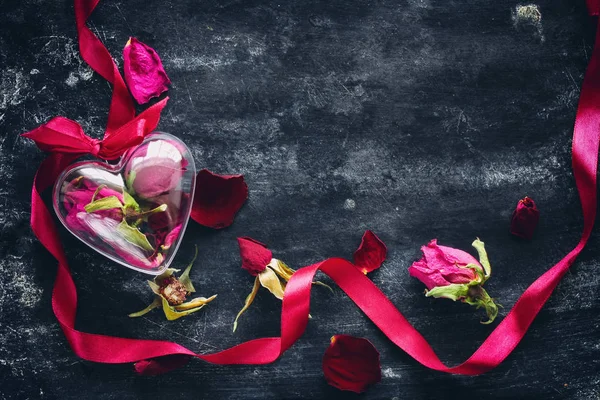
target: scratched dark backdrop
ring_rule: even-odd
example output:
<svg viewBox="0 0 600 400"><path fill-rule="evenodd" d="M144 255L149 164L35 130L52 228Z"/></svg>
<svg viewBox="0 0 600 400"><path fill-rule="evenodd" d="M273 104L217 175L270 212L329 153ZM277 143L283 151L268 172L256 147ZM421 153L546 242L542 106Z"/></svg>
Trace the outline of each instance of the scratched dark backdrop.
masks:
<svg viewBox="0 0 600 400"><path fill-rule="evenodd" d="M419 247L433 237L450 246L468 249L476 235L485 240L495 273L487 288L509 310L526 287L576 245L581 227L580 209L570 167L570 143L580 84L593 46L594 21L587 16L583 0L536 1L532 3L487 0L321 1L232 0L228 1L103 1L88 23L121 65L123 44L133 35L157 49L173 82L160 128L181 137L192 149L197 165L222 173L244 173L250 188L250 198L231 228L214 232L191 223L175 264L185 265L197 244L201 252L192 278L203 295L220 295L204 312L171 323L158 310L134 321L126 316L152 300L144 276L104 259L61 230L79 292L78 330L140 338L172 339L198 352L212 352L256 337L278 335L280 303L263 289L233 335L233 320L253 282L241 268L235 237L246 234L269 244L277 257L298 268L332 256L351 257L365 229L373 229L389 246L389 260L371 277L428 340L446 363L456 364L466 359L495 327L479 325L481 315L465 305L423 297L423 285L408 276L406 269L419 255ZM51 312L50 298L56 265L29 229L30 184L43 154L19 135L58 114L80 121L89 135L101 137L110 99L110 86L85 65L78 53L72 1L2 0L0 4L0 236L0 398L63 399L86 397L104 399L163 398L234 399L355 398L327 386L321 373L321 358L331 335L341 333L368 337L380 351L384 380L361 397L366 399L493 398L600 399L600 288L597 234L551 298L516 351L499 368L481 377L450 376L426 369L389 343L338 288L333 294L315 287L308 330L299 342L273 365L221 367L194 361L175 373L153 378L134 376L131 365L107 366L81 361L71 352ZM528 194L538 202L543 218L532 242L515 241L508 233L508 219L518 199Z"/></svg>

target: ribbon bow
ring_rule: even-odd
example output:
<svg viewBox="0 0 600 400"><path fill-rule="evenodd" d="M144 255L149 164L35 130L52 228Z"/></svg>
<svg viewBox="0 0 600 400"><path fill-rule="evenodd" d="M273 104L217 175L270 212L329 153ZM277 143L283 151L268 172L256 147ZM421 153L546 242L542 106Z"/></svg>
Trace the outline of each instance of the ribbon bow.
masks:
<svg viewBox="0 0 600 400"><path fill-rule="evenodd" d="M54 118L45 124L33 130L21 135L34 141L41 150L53 153L71 154L75 155L88 154L107 160L113 160L122 155L125 150L141 143L145 136L155 129L159 121L161 112L166 104L168 97L150 107L133 119L114 131L107 130L102 140L91 138L85 134L80 124L70 119L60 116Z"/></svg>

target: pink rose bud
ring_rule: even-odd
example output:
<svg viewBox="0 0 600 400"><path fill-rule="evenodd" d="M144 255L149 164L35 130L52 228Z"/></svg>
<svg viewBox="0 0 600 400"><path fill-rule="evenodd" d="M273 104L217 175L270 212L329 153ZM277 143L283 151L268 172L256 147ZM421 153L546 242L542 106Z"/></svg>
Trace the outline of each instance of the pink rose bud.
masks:
<svg viewBox="0 0 600 400"><path fill-rule="evenodd" d="M539 212L534 201L530 197L525 197L519 201L515 210L512 215L510 230L511 234L529 240L533 237L534 232L539 221Z"/></svg>
<svg viewBox="0 0 600 400"><path fill-rule="evenodd" d="M168 86L171 82L164 69L160 58L156 51L147 45L132 37L127 43L123 51L125 80L135 100L140 104L145 104L152 98L160 96L164 92L168 90Z"/></svg>
<svg viewBox="0 0 600 400"><path fill-rule="evenodd" d="M493 322L498 313L498 306L482 287L491 275L491 267L483 243L478 239L471 244L478 250L480 261L464 251L444 246L439 246L435 238L421 248L423 256L420 260L414 262L409 268L409 274L418 279L427 286L426 297L447 298L455 301L459 300L468 304L476 306L477 308L484 307L488 316L488 321L483 323L487 324Z"/></svg>
<svg viewBox="0 0 600 400"><path fill-rule="evenodd" d="M432 239L426 246L422 246L423 257L419 260L414 262L409 268L409 272L411 276L415 277L425 284L429 290L438 287L454 284L465 284L477 279L478 277L474 269L468 268L464 268L469 264L473 265L483 271L483 269L477 260L472 256L464 251L444 246L439 246L436 239Z"/></svg>
<svg viewBox="0 0 600 400"><path fill-rule="evenodd" d="M135 192L139 197L147 199L155 197L175 189L179 183L183 175L183 170L181 166L181 162L165 157L159 158L149 158L135 164L126 170L127 182L129 188Z"/></svg>

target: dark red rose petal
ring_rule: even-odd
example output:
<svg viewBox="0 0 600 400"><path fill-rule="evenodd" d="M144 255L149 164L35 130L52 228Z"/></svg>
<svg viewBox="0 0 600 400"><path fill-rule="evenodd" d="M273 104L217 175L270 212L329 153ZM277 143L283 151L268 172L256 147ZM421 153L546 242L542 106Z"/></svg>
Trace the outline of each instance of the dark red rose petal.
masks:
<svg viewBox="0 0 600 400"><path fill-rule="evenodd" d="M267 265L272 260L272 252L262 243L248 237L239 237L238 241L240 249L240 253L242 260L242 268L248 271L251 275L255 276L264 271Z"/></svg>
<svg viewBox="0 0 600 400"><path fill-rule="evenodd" d="M124 76L128 87L136 101L140 104L145 104L152 98L160 96L164 92L168 90L168 86L171 82L164 69L160 58L154 49L132 37L128 41L123 50L124 66Z"/></svg>
<svg viewBox="0 0 600 400"><path fill-rule="evenodd" d="M530 197L525 197L519 201L515 210L512 215L510 231L513 235L530 240L533 236L535 230L539 221L539 211L534 201Z"/></svg>
<svg viewBox="0 0 600 400"><path fill-rule="evenodd" d="M197 175L195 192L193 202L191 214L191 218L202 225L213 228L218 229L224 228L231 225L236 214L248 198L248 188L244 180L243 175L217 175L206 169L202 169Z"/></svg>
<svg viewBox="0 0 600 400"><path fill-rule="evenodd" d="M364 234L360 245L354 254L354 265L366 274L379 268L386 258L387 253L387 249L384 243L371 231L367 230Z"/></svg>
<svg viewBox="0 0 600 400"><path fill-rule="evenodd" d="M367 339L354 337L347 335L336 335L331 339L331 343L326 351L323 358L323 372L328 384L341 390L345 390L360 393L364 392L368 386L377 383L381 381L381 370L379 353L373 345Z"/></svg>
<svg viewBox="0 0 600 400"><path fill-rule="evenodd" d="M142 360L135 363L134 366L136 373L146 376L156 376L179 368L185 365L191 358L190 356L182 355L170 355L148 360Z"/></svg>

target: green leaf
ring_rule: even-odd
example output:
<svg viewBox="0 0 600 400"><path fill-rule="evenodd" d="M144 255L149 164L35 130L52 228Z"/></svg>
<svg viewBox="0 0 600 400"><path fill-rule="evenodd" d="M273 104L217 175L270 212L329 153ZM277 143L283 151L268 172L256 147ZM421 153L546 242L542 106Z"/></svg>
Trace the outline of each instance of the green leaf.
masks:
<svg viewBox="0 0 600 400"><path fill-rule="evenodd" d="M131 192L135 192L133 188L133 183L136 177L136 172L132 170L131 170L127 178L126 183L127 186Z"/></svg>
<svg viewBox="0 0 600 400"><path fill-rule="evenodd" d="M426 291L426 297L443 298L447 298L455 301L466 296L468 292L469 286L466 284L449 284L451 285L435 287L428 291Z"/></svg>
<svg viewBox="0 0 600 400"><path fill-rule="evenodd" d="M485 248L484 243L477 238L471 245L478 251L479 257L480 262L484 269L485 273L485 277L484 282L491 276L491 266Z"/></svg>
<svg viewBox="0 0 600 400"><path fill-rule="evenodd" d="M117 231L123 235L123 236L128 242L149 252L154 252L154 249L148 240L148 238L137 228L132 227L124 220L117 225Z"/></svg>
<svg viewBox="0 0 600 400"><path fill-rule="evenodd" d="M125 190L123 190L123 194L124 204L125 208L129 208L134 210L138 213L140 211L140 207L136 200Z"/></svg>
<svg viewBox="0 0 600 400"><path fill-rule="evenodd" d="M178 278L181 284L185 287L188 292L192 293L196 291L189 277L189 274L192 267L197 258L198 254L198 249L196 245L195 247L195 254L192 260L185 270L184 271Z"/></svg>
<svg viewBox="0 0 600 400"><path fill-rule="evenodd" d="M202 306L206 305L217 297L217 295L212 296L208 298L202 297L195 298L189 301L173 307L174 309L178 311L182 311Z"/></svg>
<svg viewBox="0 0 600 400"><path fill-rule="evenodd" d="M176 311L173 307L169 305L168 301L163 297L161 295L163 310L165 315L168 320L172 321L188 315L198 311L206 305L202 305L198 307L183 311Z"/></svg>
<svg viewBox="0 0 600 400"><path fill-rule="evenodd" d="M481 267L475 264L468 264L465 266L461 268L466 268L471 269L476 273L477 277L477 279L472 280L474 281L469 282L469 285L474 286L472 285L482 284L486 279L484 273L484 272Z"/></svg>
<svg viewBox="0 0 600 400"><path fill-rule="evenodd" d="M156 297L154 301L148 306L144 309L140 311L133 313L129 314L128 316L133 318L142 316L146 314L150 311L160 306L161 302L160 298Z"/></svg>
<svg viewBox="0 0 600 400"><path fill-rule="evenodd" d="M109 196L104 198L93 201L86 205L84 208L86 212L91 213L103 210L115 209L118 208L118 209L122 208L122 204L118 198L114 196Z"/></svg>
<svg viewBox="0 0 600 400"><path fill-rule="evenodd" d="M284 294L284 289L277 275L272 269L267 267L265 270L258 274L258 277L261 285L266 288L276 297L282 301Z"/></svg>
<svg viewBox="0 0 600 400"><path fill-rule="evenodd" d="M289 280L295 272L295 270L294 270L281 261L277 259L272 259L270 263L266 266L271 268L276 274L286 281L290 281Z"/></svg>
<svg viewBox="0 0 600 400"><path fill-rule="evenodd" d="M160 286L154 282L152 281L147 281L151 289L155 294L160 295Z"/></svg>
<svg viewBox="0 0 600 400"><path fill-rule="evenodd" d="M260 287L260 284L258 276L255 279L253 287L251 292L247 297L245 300L245 303L243 307L238 313L234 321L233 328L233 332L235 332L237 328L237 322L239 318L250 306L254 300L256 295L257 294Z"/></svg>
<svg viewBox="0 0 600 400"><path fill-rule="evenodd" d="M322 282L318 281L313 281L312 284L315 285L321 286L326 288L330 290L332 294L333 293L334 293L333 289L328 285Z"/></svg>
<svg viewBox="0 0 600 400"><path fill-rule="evenodd" d="M296 271L288 266L280 260L276 259L272 259L270 263L266 266L271 268L276 274L286 281L286 282L290 280L292 276ZM333 289L328 285L319 281L314 281L313 284L325 287L333 293Z"/></svg>
<svg viewBox="0 0 600 400"><path fill-rule="evenodd" d="M100 185L99 185L95 191L92 197L91 202L94 202L98 194L103 188L107 187L108 186L104 184Z"/></svg>

